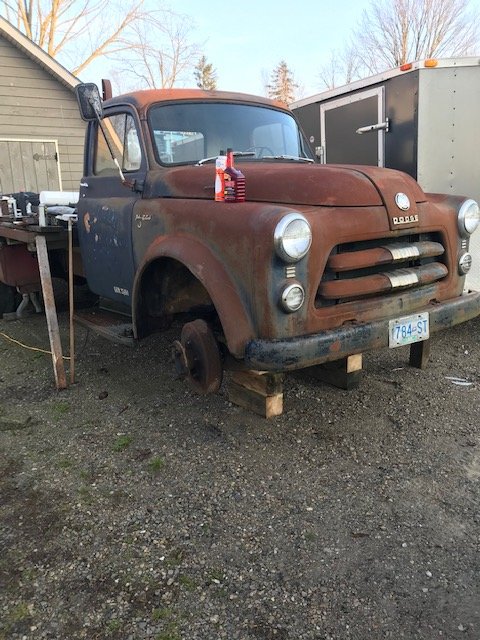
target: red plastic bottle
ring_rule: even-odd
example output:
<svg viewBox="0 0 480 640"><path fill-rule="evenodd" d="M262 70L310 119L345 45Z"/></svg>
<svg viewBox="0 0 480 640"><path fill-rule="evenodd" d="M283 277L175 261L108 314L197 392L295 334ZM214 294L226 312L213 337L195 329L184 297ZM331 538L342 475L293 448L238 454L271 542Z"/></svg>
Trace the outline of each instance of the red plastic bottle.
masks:
<svg viewBox="0 0 480 640"><path fill-rule="evenodd" d="M215 201L224 201L225 184L224 186L225 178L224 173L226 166L227 159L223 150L220 150L220 153L216 160L216 166L215 189Z"/></svg>
<svg viewBox="0 0 480 640"><path fill-rule="evenodd" d="M233 151L230 147L227 151L227 158L226 167L224 171L225 184L224 197L224 202L244 202L246 193L245 184L245 177L242 172L233 166Z"/></svg>

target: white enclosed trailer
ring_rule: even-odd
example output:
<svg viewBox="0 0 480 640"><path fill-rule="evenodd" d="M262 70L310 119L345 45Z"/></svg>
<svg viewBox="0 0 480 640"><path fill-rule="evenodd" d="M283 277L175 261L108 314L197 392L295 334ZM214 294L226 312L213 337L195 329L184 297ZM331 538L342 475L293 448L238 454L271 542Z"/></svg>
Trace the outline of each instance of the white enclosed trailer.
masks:
<svg viewBox="0 0 480 640"><path fill-rule="evenodd" d="M333 89L293 103L292 108L321 161L327 163L375 164L405 171L417 179L424 191L469 196L480 202L480 57L430 60L417 62ZM466 281L468 288L480 290L480 230L472 236L470 248L473 258L473 265Z"/></svg>

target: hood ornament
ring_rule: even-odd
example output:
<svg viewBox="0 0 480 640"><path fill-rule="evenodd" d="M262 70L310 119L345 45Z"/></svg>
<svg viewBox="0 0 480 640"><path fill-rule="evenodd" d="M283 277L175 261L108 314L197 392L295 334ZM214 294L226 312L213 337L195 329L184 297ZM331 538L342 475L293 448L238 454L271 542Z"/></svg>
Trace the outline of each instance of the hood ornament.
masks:
<svg viewBox="0 0 480 640"><path fill-rule="evenodd" d="M410 206L410 201L408 197L405 193L400 192L395 195L395 200L397 207L403 211L405 211L409 210Z"/></svg>

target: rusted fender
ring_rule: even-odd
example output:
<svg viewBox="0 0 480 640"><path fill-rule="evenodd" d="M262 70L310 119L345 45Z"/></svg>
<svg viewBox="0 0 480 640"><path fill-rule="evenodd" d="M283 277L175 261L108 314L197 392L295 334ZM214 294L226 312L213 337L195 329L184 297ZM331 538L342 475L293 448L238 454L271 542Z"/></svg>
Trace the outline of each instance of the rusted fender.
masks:
<svg viewBox="0 0 480 640"><path fill-rule="evenodd" d="M243 357L245 345L254 337L254 332L251 318L243 301L241 293L220 260L215 257L207 247L200 242L192 238L172 236L162 236L154 241L146 252L143 260L136 273L133 289L133 324L135 337L137 337L137 301L143 274L148 265L155 260L161 258L172 258L183 264L203 285L212 299L221 322L229 350L235 357Z"/></svg>

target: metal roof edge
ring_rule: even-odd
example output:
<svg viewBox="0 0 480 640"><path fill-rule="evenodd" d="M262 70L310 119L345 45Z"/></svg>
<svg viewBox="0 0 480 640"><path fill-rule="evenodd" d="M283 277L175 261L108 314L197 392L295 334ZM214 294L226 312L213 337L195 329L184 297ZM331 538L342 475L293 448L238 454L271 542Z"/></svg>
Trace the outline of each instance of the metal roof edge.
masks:
<svg viewBox="0 0 480 640"><path fill-rule="evenodd" d="M9 22L0 15L0 36L3 36L41 66L48 72L68 88L73 90L76 85L80 83L80 80L54 59L39 46L27 37Z"/></svg>
<svg viewBox="0 0 480 640"><path fill-rule="evenodd" d="M437 65L433 67L428 68L424 66L424 60L413 62L410 69L403 71L398 67L337 87L333 89L318 93L306 98L301 99L290 104L290 109L294 109L314 103L323 101L360 89L382 82L396 76L405 74L420 69L430 70L437 68L442 68L460 66L480 66L480 57L476 56L470 57L444 58L437 59Z"/></svg>

